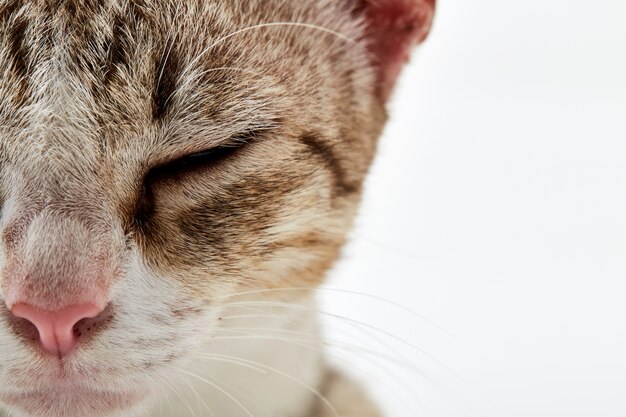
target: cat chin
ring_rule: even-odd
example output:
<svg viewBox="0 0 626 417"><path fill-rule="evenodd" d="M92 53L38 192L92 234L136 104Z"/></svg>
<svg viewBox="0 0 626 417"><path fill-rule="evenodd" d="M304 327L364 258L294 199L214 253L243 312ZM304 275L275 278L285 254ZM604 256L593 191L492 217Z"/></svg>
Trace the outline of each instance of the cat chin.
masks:
<svg viewBox="0 0 626 417"><path fill-rule="evenodd" d="M79 416L102 417L132 417L144 415L150 402L146 392L116 392L112 391L106 392L100 392L82 389L50 389L41 391L12 393L6 392L0 392L0 404L5 404L12 417L56 417Z"/></svg>

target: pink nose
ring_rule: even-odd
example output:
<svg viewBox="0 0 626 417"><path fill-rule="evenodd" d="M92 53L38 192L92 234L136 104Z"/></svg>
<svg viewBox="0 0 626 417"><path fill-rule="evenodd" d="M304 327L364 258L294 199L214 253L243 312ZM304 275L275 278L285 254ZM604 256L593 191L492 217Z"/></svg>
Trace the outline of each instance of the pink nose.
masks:
<svg viewBox="0 0 626 417"><path fill-rule="evenodd" d="M37 328L39 335L39 339L43 348L48 352L53 355L61 358L73 351L77 343L77 338L74 333L74 327L81 319L92 318L97 316L103 310L94 304L82 304L69 306L57 311L45 311L24 303L20 303L13 306L11 310L15 316L25 319L31 323Z"/></svg>

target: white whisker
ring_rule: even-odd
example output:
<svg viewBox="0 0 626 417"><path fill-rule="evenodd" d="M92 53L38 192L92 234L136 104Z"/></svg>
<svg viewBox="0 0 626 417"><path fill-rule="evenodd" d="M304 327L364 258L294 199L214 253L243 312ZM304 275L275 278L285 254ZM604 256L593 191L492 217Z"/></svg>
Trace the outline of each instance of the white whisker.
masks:
<svg viewBox="0 0 626 417"><path fill-rule="evenodd" d="M181 74L181 78L186 76L188 71L196 65L201 58L207 53L216 46L230 38L243 33L250 31L264 28L281 27L297 27L315 30L333 35L340 39L350 43L357 43L357 41L341 33L328 28L313 24L298 22L269 22L271 23L266 23L249 26L230 33L218 39L209 45L192 60Z"/></svg>
<svg viewBox="0 0 626 417"><path fill-rule="evenodd" d="M264 305L269 307L290 308L301 310L310 311L326 316L339 319L340 320L362 326L371 330L378 332L399 342L426 357L444 369L460 381L461 381L473 390L476 391L475 387L438 359L432 355L407 340L387 331L355 319L324 311L314 308L299 304L292 304L283 302L261 301L249 301L245 302L239 302L224 304L221 307L234 307L250 305Z"/></svg>
<svg viewBox="0 0 626 417"><path fill-rule="evenodd" d="M312 393L332 412L335 417L340 417L335 407L331 404L329 400L316 389L308 384L293 376L276 368L254 361L238 357L226 355L219 355L215 354L205 359L220 360L239 361L239 365L247 364L254 365L278 374L297 383Z"/></svg>
<svg viewBox="0 0 626 417"><path fill-rule="evenodd" d="M238 365L246 367L262 374L267 374L267 370L258 367L253 365L254 364L242 364L238 362L234 361L232 361L232 363ZM219 359L223 362L229 362L226 360L222 360L221 358ZM198 353L195 353L194 356L198 356ZM218 340L218 338L215 338L211 340ZM213 354L208 354L209 356L213 356ZM209 357L206 358L209 359Z"/></svg>
<svg viewBox="0 0 626 417"><path fill-rule="evenodd" d="M226 390L205 378L186 370L182 368L178 368L179 372L182 372L188 375L206 383L213 387L225 395L240 407L241 407L244 412L250 417L254 417L254 416L247 407L246 407L236 398Z"/></svg>
<svg viewBox="0 0 626 417"><path fill-rule="evenodd" d="M407 360L403 361L388 355L358 346L349 344L325 341L321 344L337 349L340 349L346 352L353 353L363 353L371 362L375 358L384 360L396 366L400 369L407 370L418 376L434 386L443 394L445 390L443 387L413 364ZM284 337L277 335L265 335L256 333L252 333L241 330L238 335L217 337L213 339L214 341L227 340L273 340L293 344L300 346L314 348L314 346L307 343L308 340ZM327 353L322 349L317 348L316 350L320 352ZM237 333L237 330L232 331Z"/></svg>
<svg viewBox="0 0 626 417"><path fill-rule="evenodd" d="M256 400L252 398L248 395L244 393L239 389L236 388L224 381L216 380L218 379L211 377L207 377L216 383L221 385L224 387L229 389L241 398L248 400L250 402L255 406L270 414L270 415L274 413L269 409L261 404Z"/></svg>
<svg viewBox="0 0 626 417"><path fill-rule="evenodd" d="M178 391L174 386L164 379L163 381L172 391L180 400L183 404L190 412L192 416L193 417L197 417L195 413L192 408L185 399Z"/></svg>
<svg viewBox="0 0 626 417"><path fill-rule="evenodd" d="M198 393L191 382L186 379L184 379L186 384L187 384L197 400L197 401L201 403L204 408L205 409L206 409L210 416L211 417L215 417L211 409L201 396Z"/></svg>
<svg viewBox="0 0 626 417"><path fill-rule="evenodd" d="M414 316L427 323L431 326L460 342L460 338L432 321L426 317L406 306L389 299L375 295L351 290L335 288L321 287L285 287L283 288L275 288L252 290L231 293L226 295L214 298L217 300L227 299L239 296L260 295L279 292L314 292L319 291L359 296L389 304Z"/></svg>
<svg viewBox="0 0 626 417"><path fill-rule="evenodd" d="M343 363L352 369L364 374L372 381L377 380L372 374L364 371L356 366L350 361L338 355L328 352L324 349L316 345L312 344L307 340L301 340L293 338L286 338L247 332L247 336L217 338L220 340L246 340L255 339L279 341L302 347L316 352L323 353ZM412 396L417 395L409 388L411 384L407 384L406 381L402 381L397 375L390 371L380 363L374 360L374 358L367 356L369 362L379 368L387 375L397 382L399 386L406 388L406 392ZM408 403L406 399L393 390L388 386L383 384L382 387L400 400L413 415L417 415L416 411ZM356 351L362 351L366 350L354 345L344 347L346 351L352 354ZM383 356L377 352L368 351L365 353L371 353L378 358ZM334 347L341 347L338 345L324 341L323 345L328 345ZM205 359L210 359L210 355L199 355L198 357ZM406 363L395 363L400 367L404 367ZM426 381L431 382L424 375L420 374ZM246 334L246 330L238 332ZM239 330L231 330L236 333ZM389 359L387 356L383 359Z"/></svg>
<svg viewBox="0 0 626 417"><path fill-rule="evenodd" d="M435 363L473 392L481 397L480 393L474 386L445 364L427 352L404 339L387 331L357 320L304 305L284 302L278 302L261 300L259 301L246 301L222 304L222 307L229 307L238 308L252 306L271 308L291 309L314 312L318 314L337 319L363 332L369 336L374 337L368 330L384 335L409 347ZM471 401L456 394L443 387L441 383L425 374L419 369L407 358L387 343L379 338L374 338L377 342L396 355L402 360L400 362L397 358L389 357L386 358L392 362L404 367L408 366L409 370L422 378L453 403L455 403L457 408L461 411L461 403L467 405L471 404ZM380 358L381 353L373 353ZM229 337L235 340L236 336Z"/></svg>

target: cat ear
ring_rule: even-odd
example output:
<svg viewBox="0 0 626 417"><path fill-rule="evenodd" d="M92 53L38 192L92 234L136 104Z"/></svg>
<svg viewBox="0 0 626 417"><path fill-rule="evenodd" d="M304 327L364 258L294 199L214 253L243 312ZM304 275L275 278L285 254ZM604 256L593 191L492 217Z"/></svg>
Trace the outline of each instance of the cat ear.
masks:
<svg viewBox="0 0 626 417"><path fill-rule="evenodd" d="M390 95L403 66L408 60L411 47L425 39L430 30L435 7L435 0L360 0L360 9L366 20L366 34L369 47L379 71L379 77L378 92L381 98L386 101Z"/></svg>

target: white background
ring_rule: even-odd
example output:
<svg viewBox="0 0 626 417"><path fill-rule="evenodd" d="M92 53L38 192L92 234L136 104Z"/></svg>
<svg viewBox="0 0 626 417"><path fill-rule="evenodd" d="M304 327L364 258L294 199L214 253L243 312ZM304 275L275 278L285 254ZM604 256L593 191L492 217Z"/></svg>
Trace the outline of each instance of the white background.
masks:
<svg viewBox="0 0 626 417"><path fill-rule="evenodd" d="M415 54L400 83L390 107L391 118L368 182L366 196L352 241L327 286L348 289L385 298L406 307L436 323L436 328L417 315L392 304L358 294L322 291L326 311L366 323L362 325L327 315L329 342L348 361L339 363L366 381L392 417L438 416L541 417L626 417L626 0L440 0L432 36Z"/></svg>

